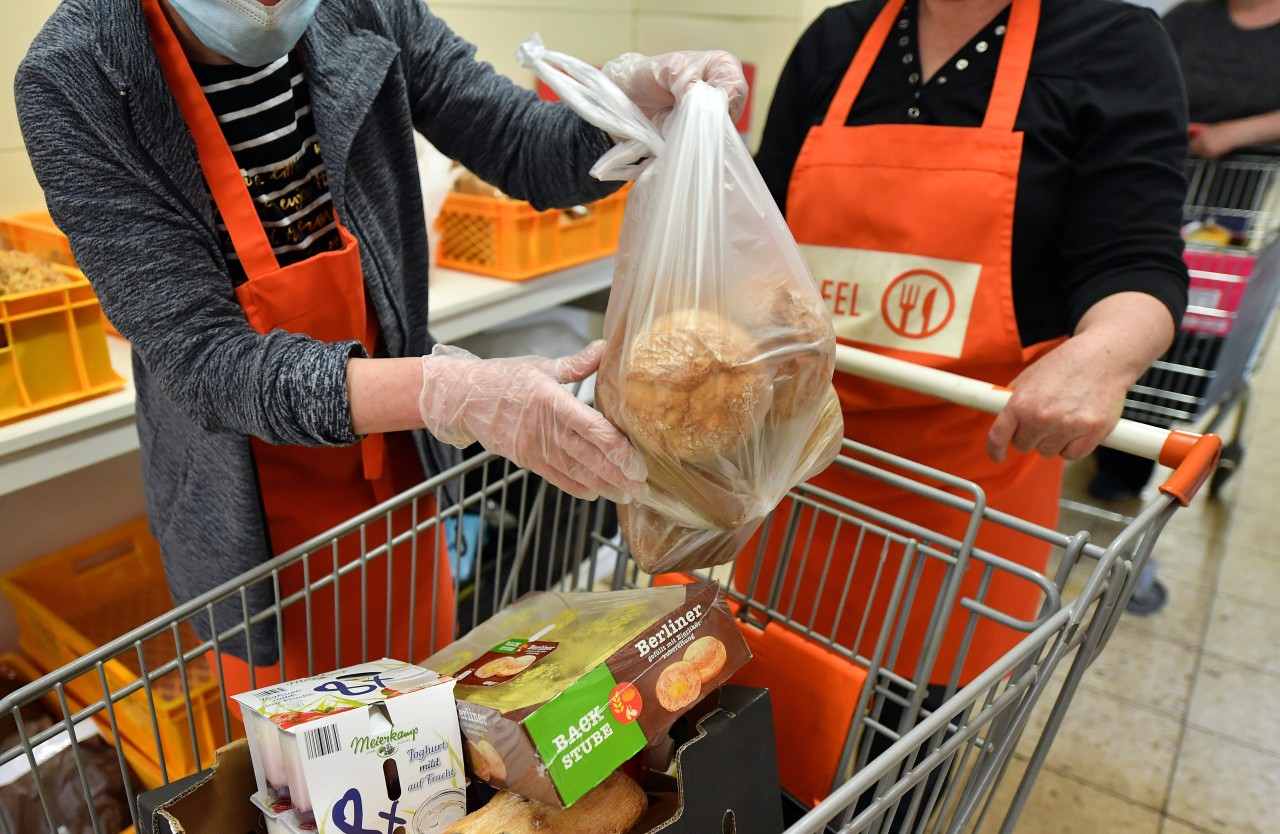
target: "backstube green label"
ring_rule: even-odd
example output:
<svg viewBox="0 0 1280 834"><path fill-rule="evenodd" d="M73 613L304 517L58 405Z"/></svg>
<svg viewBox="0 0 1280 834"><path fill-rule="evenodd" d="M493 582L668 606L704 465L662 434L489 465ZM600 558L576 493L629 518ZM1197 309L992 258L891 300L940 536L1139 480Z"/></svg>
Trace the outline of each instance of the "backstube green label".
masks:
<svg viewBox="0 0 1280 834"><path fill-rule="evenodd" d="M553 700L525 719L524 724L565 804L574 802L598 784L645 745L645 735L637 723L620 724L608 709L608 699L617 682L606 666L602 664L577 681Z"/></svg>

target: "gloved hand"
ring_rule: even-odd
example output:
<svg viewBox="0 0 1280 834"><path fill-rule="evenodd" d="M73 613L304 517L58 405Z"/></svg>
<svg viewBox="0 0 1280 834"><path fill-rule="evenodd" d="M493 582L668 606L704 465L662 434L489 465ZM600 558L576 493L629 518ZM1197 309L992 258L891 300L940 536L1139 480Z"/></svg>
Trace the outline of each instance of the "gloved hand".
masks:
<svg viewBox="0 0 1280 834"><path fill-rule="evenodd" d="M483 360L459 348L438 344L431 355L422 357L424 380L418 408L427 429L440 440L461 448L477 441L492 452L528 468L571 495L590 500L602 495L621 504L642 493L647 474L644 462L625 437L596 410L574 397L562 384L583 380L597 369L605 346L600 340L577 355L555 359L533 356Z"/></svg>
<svg viewBox="0 0 1280 834"><path fill-rule="evenodd" d="M731 119L736 122L746 104L748 88L739 60L726 51L685 51L649 56L632 53L624 54L603 66L603 72L652 120L662 112L673 107L678 96L694 82L701 80L723 91L728 98Z"/></svg>

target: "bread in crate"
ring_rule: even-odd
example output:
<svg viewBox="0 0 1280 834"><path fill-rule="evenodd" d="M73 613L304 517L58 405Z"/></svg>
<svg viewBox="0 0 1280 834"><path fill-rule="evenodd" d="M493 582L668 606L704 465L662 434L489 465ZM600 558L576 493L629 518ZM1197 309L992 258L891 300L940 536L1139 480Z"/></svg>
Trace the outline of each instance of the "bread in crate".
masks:
<svg viewBox="0 0 1280 834"><path fill-rule="evenodd" d="M0 218L0 249L10 249L28 253L50 262L71 267L77 266L67 237L57 226L47 211L35 211L16 214Z"/></svg>
<svg viewBox="0 0 1280 834"><path fill-rule="evenodd" d="M72 283L73 279L71 275L59 269L52 264L26 252L10 250L0 250L0 295L15 294L50 288Z"/></svg>

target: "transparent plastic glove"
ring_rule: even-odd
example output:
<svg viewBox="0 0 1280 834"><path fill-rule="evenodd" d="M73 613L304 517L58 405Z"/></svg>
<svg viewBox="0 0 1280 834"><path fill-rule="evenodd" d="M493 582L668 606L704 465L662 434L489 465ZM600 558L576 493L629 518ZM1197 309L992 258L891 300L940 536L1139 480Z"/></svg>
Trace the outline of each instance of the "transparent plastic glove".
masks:
<svg viewBox="0 0 1280 834"><path fill-rule="evenodd" d="M736 123L746 104L748 88L740 61L730 53L722 51L685 51L649 56L632 53L624 54L603 66L603 71L651 120L672 108L676 100L690 85L701 80L722 91L728 97L730 118Z"/></svg>
<svg viewBox="0 0 1280 834"><path fill-rule="evenodd" d="M647 475L645 464L626 438L600 413L571 394L562 384L584 380L597 369L605 346L601 340L578 354L557 359L533 356L483 360L460 348L437 345L431 355L422 357L424 380L418 408L427 429L442 441L461 448L477 441L490 451L531 470L571 495L590 500L602 495L621 504L642 493Z"/></svg>

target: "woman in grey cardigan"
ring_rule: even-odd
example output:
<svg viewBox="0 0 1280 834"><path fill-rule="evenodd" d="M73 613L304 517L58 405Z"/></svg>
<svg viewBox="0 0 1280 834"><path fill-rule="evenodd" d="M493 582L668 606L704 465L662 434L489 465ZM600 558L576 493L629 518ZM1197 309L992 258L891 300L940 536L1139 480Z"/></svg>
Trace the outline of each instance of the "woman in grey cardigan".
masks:
<svg viewBox="0 0 1280 834"><path fill-rule="evenodd" d="M599 359L598 345L573 358L483 360L436 346L427 329L428 259L413 140L415 128L448 155L508 193L545 207L595 200L611 190L586 174L612 140L562 106L544 103L474 59L474 49L415 0L68 0L50 18L19 67L15 87L22 133L47 202L113 324L133 345L147 509L176 602L186 601L451 464L457 447L477 441L579 496L626 500L644 484L645 468L625 438L559 384L590 375ZM678 53L626 64L616 80L649 113L671 104L673 79L707 78L737 101L745 91L739 64L725 53ZM261 665L277 660L274 623L254 630L252 661ZM274 599L272 588L251 588L250 609L259 610ZM238 600L216 610L222 628L241 618ZM452 599L435 599L440 623L449 619ZM244 639L223 647L243 657ZM291 660L301 633L285 641Z"/></svg>

